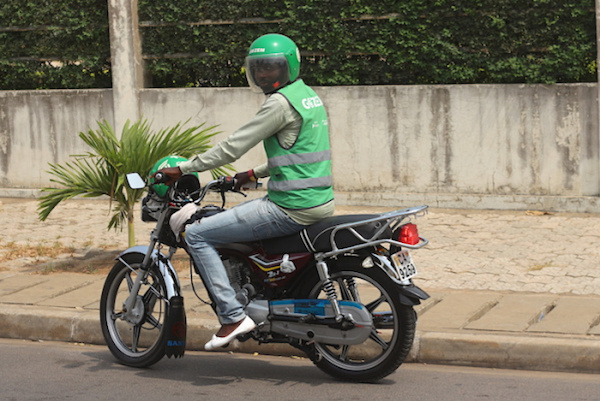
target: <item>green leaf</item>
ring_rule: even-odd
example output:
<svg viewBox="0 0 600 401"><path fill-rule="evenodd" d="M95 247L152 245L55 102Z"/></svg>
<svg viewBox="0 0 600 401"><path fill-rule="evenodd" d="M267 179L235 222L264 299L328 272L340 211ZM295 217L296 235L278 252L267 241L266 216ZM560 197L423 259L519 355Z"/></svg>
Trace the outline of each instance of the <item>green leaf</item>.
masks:
<svg viewBox="0 0 600 401"><path fill-rule="evenodd" d="M127 173L136 172L146 177L156 161L165 156L177 154L187 157L207 151L211 147L209 141L216 133L213 127L196 126L184 128L185 124L180 124L154 132L145 118L133 123L127 122L123 128L120 141L116 136L112 127L105 121L98 121L98 129L79 133L79 136L91 149L83 155L72 155L71 160L61 164L49 164L48 173L53 177L49 180L58 186L44 188L38 204L38 216L43 222L60 202L79 196L94 197L105 195L110 198L113 213L108 223L108 229L121 229L133 212L134 207L144 194L144 190L134 190L127 187L125 177ZM232 171L232 167L228 165L214 171L212 175L227 175L227 171Z"/></svg>

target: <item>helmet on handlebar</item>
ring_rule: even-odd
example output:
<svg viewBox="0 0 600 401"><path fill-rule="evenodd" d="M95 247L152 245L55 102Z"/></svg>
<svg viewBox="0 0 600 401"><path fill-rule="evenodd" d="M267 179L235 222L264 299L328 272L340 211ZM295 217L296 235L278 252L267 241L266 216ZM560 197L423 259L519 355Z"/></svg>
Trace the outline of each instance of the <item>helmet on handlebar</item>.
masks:
<svg viewBox="0 0 600 401"><path fill-rule="evenodd" d="M150 171L149 175L151 176L161 169L171 167L176 167L187 160L186 158L179 156L175 155L171 155L162 158L156 162ZM168 190L168 186L164 184L153 184L154 180L152 177L150 180L150 187L156 195L163 199L166 195Z"/></svg>
<svg viewBox="0 0 600 401"><path fill-rule="evenodd" d="M201 188L199 179L196 173L191 173L189 174L185 174L175 182L174 186L174 190L177 196L184 198L190 198L196 201L199 197Z"/></svg>
<svg viewBox="0 0 600 401"><path fill-rule="evenodd" d="M149 180L149 190L148 194L142 201L142 221L157 221L159 215L168 192L169 186L165 184L154 184L154 177ZM175 192L183 197L192 197L192 199L197 199L199 195L200 183L197 172L189 174L184 174L174 185ZM176 167L187 159L181 156L171 155L163 158L156 162L148 174L151 176L161 169L169 167Z"/></svg>
<svg viewBox="0 0 600 401"><path fill-rule="evenodd" d="M245 64L247 79L250 86L254 92L258 93L262 92L266 94L273 92L296 80L299 76L300 64L300 53L298 48L294 42L289 38L283 35L277 34L266 34L255 40L251 45L248 51Z"/></svg>

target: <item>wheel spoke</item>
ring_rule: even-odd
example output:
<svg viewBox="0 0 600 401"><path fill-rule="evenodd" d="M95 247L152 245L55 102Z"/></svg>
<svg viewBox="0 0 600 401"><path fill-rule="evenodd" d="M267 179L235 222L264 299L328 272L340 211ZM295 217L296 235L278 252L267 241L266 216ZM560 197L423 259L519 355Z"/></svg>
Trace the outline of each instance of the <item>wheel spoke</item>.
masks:
<svg viewBox="0 0 600 401"><path fill-rule="evenodd" d="M148 311L152 311L155 305L157 300L161 298L161 294L152 286L149 286L148 290L146 291L142 297L143 303Z"/></svg>
<svg viewBox="0 0 600 401"><path fill-rule="evenodd" d="M162 329L162 325L158 319L149 313L148 312L145 316L145 322L147 322L155 328Z"/></svg>
<svg viewBox="0 0 600 401"><path fill-rule="evenodd" d="M153 285L149 285L149 287L145 295L144 293L144 297L148 296L149 297L154 295L156 298L160 298L161 297L161 293L156 289L155 284L151 284Z"/></svg>
<svg viewBox="0 0 600 401"><path fill-rule="evenodd" d="M146 313L145 314L144 321L148 323L155 328L161 329L162 325L158 319L152 314L156 305L157 301L165 299L161 294L154 286L155 285L150 285L147 290L142 297ZM162 312L162 308L159 308L158 314Z"/></svg>
<svg viewBox="0 0 600 401"><path fill-rule="evenodd" d="M138 348L139 340L141 332L141 325L135 325L134 327L133 325L132 336L132 343L131 350L134 352L138 352Z"/></svg>
<svg viewBox="0 0 600 401"><path fill-rule="evenodd" d="M383 303L386 301L386 297L383 295L380 296L380 297L365 305L366 308L371 312L372 312Z"/></svg>
<svg viewBox="0 0 600 401"><path fill-rule="evenodd" d="M125 278L127 282L127 285L130 292L133 286L133 280L131 276L131 272L128 272L125 276Z"/></svg>
<svg viewBox="0 0 600 401"><path fill-rule="evenodd" d="M373 341L381 347L384 351L388 349L389 345L379 334L376 329L372 329L370 337Z"/></svg>
<svg viewBox="0 0 600 401"><path fill-rule="evenodd" d="M348 361L348 353L350 346L348 345L343 345L342 348L342 350L339 356L339 360L344 362Z"/></svg>

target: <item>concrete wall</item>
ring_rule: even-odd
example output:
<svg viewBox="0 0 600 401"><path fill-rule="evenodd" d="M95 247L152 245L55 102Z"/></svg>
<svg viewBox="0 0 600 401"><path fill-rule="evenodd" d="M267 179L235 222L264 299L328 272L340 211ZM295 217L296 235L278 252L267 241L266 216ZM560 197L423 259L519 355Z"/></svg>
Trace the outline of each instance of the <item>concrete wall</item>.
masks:
<svg viewBox="0 0 600 401"><path fill-rule="evenodd" d="M330 119L335 185L338 203L398 206L426 203L434 207L538 209L589 212L600 212L600 153L596 84L559 84L555 85L484 85L315 87L326 105ZM96 128L96 120L113 120L112 90L58 91L0 91L0 184L6 194L24 193L18 188L37 188L49 185L48 162L64 162L73 154L85 152L86 148L77 135L79 131ZM220 125L222 138L250 119L265 98L245 88L193 88L189 89L145 89L140 92L141 111L156 130L190 119L190 124ZM258 147L234 164L240 171L264 162L263 150Z"/></svg>

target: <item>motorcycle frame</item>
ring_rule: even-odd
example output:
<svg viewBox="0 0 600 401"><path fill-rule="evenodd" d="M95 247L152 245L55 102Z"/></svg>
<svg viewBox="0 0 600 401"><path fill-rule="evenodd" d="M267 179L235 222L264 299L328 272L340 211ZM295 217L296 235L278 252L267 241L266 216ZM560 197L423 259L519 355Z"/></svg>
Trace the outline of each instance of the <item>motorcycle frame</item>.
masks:
<svg viewBox="0 0 600 401"><path fill-rule="evenodd" d="M427 245L428 240L420 236L418 244L408 244L389 238L379 238L388 228L393 232L399 227L409 222L403 221L425 214L428 207L424 205L385 213L373 218L350 223L341 224L334 227L329 235L331 250L324 252L317 252L308 238L303 236L304 243L308 250L314 254L316 268L324 290L336 316L335 320L339 322L344 319L330 275L326 260L334 259L343 254L357 251L366 248L372 248L385 244L411 249L417 249ZM165 202L151 235L149 246L136 246L128 249L118 256L120 261L127 265L123 258L125 254L136 253L143 254L144 258L141 268L142 273L137 275L129 295L124 304L123 311L126 316L133 311L141 285L147 278L149 268L152 264L156 264L165 281L167 289L167 300L176 295L181 295L181 288L178 276L171 262L171 258L176 251L176 247L171 246L168 255L162 255L158 247L161 230L166 227L165 223L170 207L169 202ZM398 275L394 273L395 269L387 258L377 258L375 265L382 269L391 279L404 289L412 284L410 280L398 280ZM358 244L346 247L340 247L336 241L336 234L342 231L347 231L359 240ZM357 231L358 226L381 222L381 226L371 237L366 238ZM200 203L211 188L211 184L219 182L214 179L202 189L196 203ZM421 291L409 291L407 296L417 298L426 299L428 295ZM224 191L221 196L225 205Z"/></svg>

